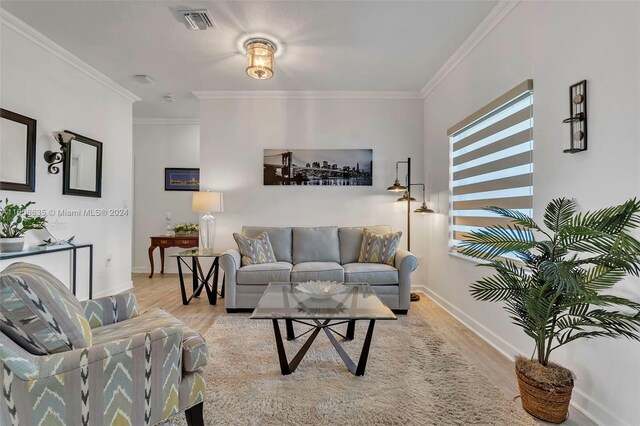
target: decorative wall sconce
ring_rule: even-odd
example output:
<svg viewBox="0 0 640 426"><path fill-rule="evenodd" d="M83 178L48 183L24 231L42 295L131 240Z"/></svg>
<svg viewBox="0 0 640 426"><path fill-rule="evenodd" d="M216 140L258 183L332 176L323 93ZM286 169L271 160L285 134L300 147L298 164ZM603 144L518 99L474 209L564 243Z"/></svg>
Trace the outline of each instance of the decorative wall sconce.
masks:
<svg viewBox="0 0 640 426"><path fill-rule="evenodd" d="M54 138L60 145L60 152L54 152L49 150L44 153L44 158L47 163L49 163L48 172L52 174L59 174L60 168L56 165L62 163L70 142L75 138L75 135L64 131L54 131L53 134Z"/></svg>
<svg viewBox="0 0 640 426"><path fill-rule="evenodd" d="M570 87L570 112L571 116L562 122L570 125L570 143L569 148L564 150L565 153L575 153L587 150L587 90L586 79L571 86Z"/></svg>

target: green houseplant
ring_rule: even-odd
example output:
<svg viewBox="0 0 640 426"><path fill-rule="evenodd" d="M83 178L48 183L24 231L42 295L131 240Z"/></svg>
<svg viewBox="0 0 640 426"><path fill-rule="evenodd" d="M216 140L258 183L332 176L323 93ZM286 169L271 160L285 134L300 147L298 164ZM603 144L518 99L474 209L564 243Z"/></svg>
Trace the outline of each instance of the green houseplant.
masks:
<svg viewBox="0 0 640 426"><path fill-rule="evenodd" d="M43 229L46 222L45 217L33 216L29 214L28 209L35 202L28 202L22 205L9 203L7 198L3 206L0 199L0 252L7 252L22 251L24 244L24 235L27 231Z"/></svg>
<svg viewBox="0 0 640 426"><path fill-rule="evenodd" d="M523 407L529 413L544 420L559 423L566 419L574 379L570 371L550 362L550 356L554 350L576 340L599 337L626 338L640 341L640 303L613 295L609 289L629 274L637 276L640 272L640 242L630 235L630 231L640 226L640 201L633 199L619 205L587 213L579 213L575 200L561 198L550 201L543 214L544 229L527 216L517 211L494 207L485 209L510 220L512 225L490 227L470 232L461 244L461 253L487 261L479 266L494 268L496 273L476 281L470 288L471 294L477 300L503 303L513 323L519 327L533 340L534 350L530 360L520 356L516 361L516 370ZM519 262L503 257L508 253L515 255Z"/></svg>

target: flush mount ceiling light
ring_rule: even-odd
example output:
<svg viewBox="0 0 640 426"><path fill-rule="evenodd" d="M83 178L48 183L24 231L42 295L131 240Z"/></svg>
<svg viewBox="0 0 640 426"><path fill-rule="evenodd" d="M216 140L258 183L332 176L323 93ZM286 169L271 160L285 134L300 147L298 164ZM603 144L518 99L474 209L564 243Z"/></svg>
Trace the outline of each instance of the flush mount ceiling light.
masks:
<svg viewBox="0 0 640 426"><path fill-rule="evenodd" d="M276 44L266 38L251 38L245 42L244 46L247 58L247 63L246 72L249 77L256 79L263 80L271 78L273 75L274 56L277 50Z"/></svg>

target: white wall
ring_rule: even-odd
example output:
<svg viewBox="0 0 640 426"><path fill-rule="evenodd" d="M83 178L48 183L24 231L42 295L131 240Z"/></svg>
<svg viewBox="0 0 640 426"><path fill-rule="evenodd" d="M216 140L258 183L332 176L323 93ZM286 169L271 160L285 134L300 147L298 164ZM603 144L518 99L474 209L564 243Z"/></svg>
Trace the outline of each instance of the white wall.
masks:
<svg viewBox="0 0 640 426"><path fill-rule="evenodd" d="M201 188L223 191L225 212L217 214L218 229L216 246L221 248L236 247L231 234L239 231L243 225L303 226L337 225L344 226L390 224L394 229L406 231L406 206L395 202L399 195L387 193L386 188L395 180L395 162L411 156L413 163L413 177L416 182L423 174L423 116L421 99L210 99L201 101ZM372 187L305 187L263 186L263 152L264 148L372 148L374 174ZM414 214L412 250L419 255L424 253L424 230L425 217Z"/></svg>
<svg viewBox="0 0 640 426"><path fill-rule="evenodd" d="M534 79L534 217L539 221L547 201L560 196L576 197L585 210L609 206L640 194L640 4L636 2L521 2L499 25L425 100L425 157L428 171L433 179L433 195L438 214L430 217L427 264L429 294L506 354L531 354L534 345L510 321L499 305L476 302L469 296L468 285L482 275L471 262L447 254L448 232L448 144L446 129L527 78ZM577 377L573 402L602 425L640 424L639 384L640 380L640 343L621 340L602 340L574 343L553 353L554 360L572 369ZM567 131L561 123L568 114L568 86L583 79L588 79L589 151L573 155L561 153ZM617 292L640 301L640 279L630 278L619 284Z"/></svg>
<svg viewBox="0 0 640 426"><path fill-rule="evenodd" d="M5 21L5 14L0 30L1 55L0 68L0 104L3 108L37 119L36 179L36 193L1 191L0 197L15 203L36 202L34 208L50 210L114 209L129 208L129 216L111 217L49 217L49 228L56 237L65 239L75 235L76 242L94 243L94 297L115 293L131 287L132 127L132 102L61 59L25 35L34 36L32 31L17 31ZM62 195L62 172L56 175L49 174L42 154L47 150L59 148L52 138L51 131L67 129L103 142L102 199ZM70 282L70 254L57 254L25 258L23 260L44 265L66 283ZM84 250L79 252L79 298L87 298L88 258ZM0 269L15 261L10 260L1 262ZM39 242L33 235L29 242Z"/></svg>
<svg viewBox="0 0 640 426"><path fill-rule="evenodd" d="M149 272L150 267L148 255L148 248L150 244L150 236L166 234L166 212L172 213L173 225L186 222L198 223L198 214L191 211L191 192L183 191L164 191L164 167L199 167L200 135L199 124L176 124L158 122L146 124L134 123L133 130L134 158L134 184L135 206L133 251L133 272ZM165 272L177 272L177 265L175 259L167 257L172 253L182 249L171 248L165 251ZM160 272L160 258L159 249L155 249L154 254L156 274Z"/></svg>

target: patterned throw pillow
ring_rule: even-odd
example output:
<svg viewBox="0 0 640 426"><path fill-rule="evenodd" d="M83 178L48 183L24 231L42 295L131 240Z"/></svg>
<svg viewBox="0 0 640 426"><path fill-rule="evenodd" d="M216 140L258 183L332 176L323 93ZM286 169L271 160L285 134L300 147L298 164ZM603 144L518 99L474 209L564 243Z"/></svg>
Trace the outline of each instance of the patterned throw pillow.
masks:
<svg viewBox="0 0 640 426"><path fill-rule="evenodd" d="M254 264L272 263L277 261L275 257L273 249L268 236L267 232L262 232L255 238L250 238L237 233L232 234L238 245L239 250L242 257L242 266Z"/></svg>
<svg viewBox="0 0 640 426"><path fill-rule="evenodd" d="M358 263L381 263L393 266L395 257L400 241L403 232L397 232L382 234L373 233L365 227Z"/></svg>
<svg viewBox="0 0 640 426"><path fill-rule="evenodd" d="M41 267L27 263L19 262L11 265L0 273L0 330L16 343L31 353L41 355L56 353L90 346L92 342L91 328L80 304L67 287L51 274Z"/></svg>

